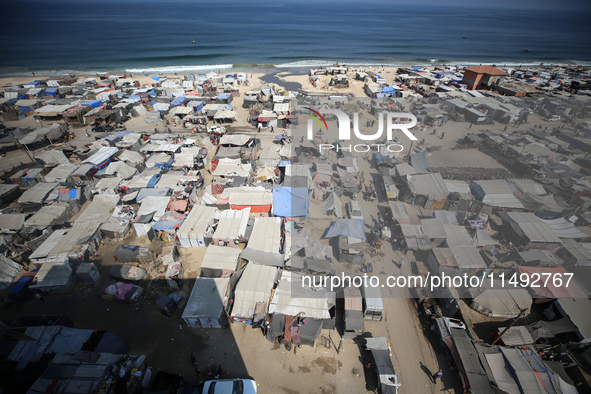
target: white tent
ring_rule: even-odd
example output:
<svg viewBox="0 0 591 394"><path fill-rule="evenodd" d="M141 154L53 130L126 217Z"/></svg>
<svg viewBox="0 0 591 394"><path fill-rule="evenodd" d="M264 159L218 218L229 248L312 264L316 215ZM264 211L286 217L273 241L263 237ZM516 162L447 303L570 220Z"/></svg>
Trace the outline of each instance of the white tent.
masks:
<svg viewBox="0 0 591 394"><path fill-rule="evenodd" d="M178 232L179 240L182 247L205 246L205 237L211 236L212 231L212 227L214 220L214 216L217 210L216 208L197 205L196 204L181 225Z"/></svg>
<svg viewBox="0 0 591 394"><path fill-rule="evenodd" d="M274 285L275 277L277 273L277 268L269 266L261 265L254 263L249 263L245 268L236 286L234 294L235 294L234 302L231 316L248 320L252 320L257 303L261 302L267 304L270 300L271 292Z"/></svg>

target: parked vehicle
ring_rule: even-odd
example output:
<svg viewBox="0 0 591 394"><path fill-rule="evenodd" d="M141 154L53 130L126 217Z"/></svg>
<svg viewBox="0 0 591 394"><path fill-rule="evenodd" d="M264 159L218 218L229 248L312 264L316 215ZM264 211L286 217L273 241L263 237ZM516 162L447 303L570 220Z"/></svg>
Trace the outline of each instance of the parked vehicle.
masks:
<svg viewBox="0 0 591 394"><path fill-rule="evenodd" d="M114 279L126 282L138 282L142 280L146 277L147 271L143 268L129 265L119 264L112 267L109 272L109 276Z"/></svg>
<svg viewBox="0 0 591 394"><path fill-rule="evenodd" d="M561 117L558 115L553 115L551 116L544 119L544 120L548 122L557 122L561 120Z"/></svg>
<svg viewBox="0 0 591 394"><path fill-rule="evenodd" d="M204 384L202 394L257 394L257 385L255 381L251 379L221 379L219 380L214 380L206 381Z"/></svg>
<svg viewBox="0 0 591 394"><path fill-rule="evenodd" d="M207 128L208 133L219 133L221 134L226 133L227 129L225 127L217 126L211 126Z"/></svg>
<svg viewBox="0 0 591 394"><path fill-rule="evenodd" d="M348 203L348 210L350 219L355 219L364 220L360 205L358 201L352 201Z"/></svg>

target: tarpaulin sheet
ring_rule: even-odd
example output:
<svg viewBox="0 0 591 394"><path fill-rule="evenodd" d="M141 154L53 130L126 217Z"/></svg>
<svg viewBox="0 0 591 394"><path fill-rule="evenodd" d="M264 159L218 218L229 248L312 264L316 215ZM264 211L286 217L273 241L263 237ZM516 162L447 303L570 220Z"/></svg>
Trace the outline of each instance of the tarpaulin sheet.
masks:
<svg viewBox="0 0 591 394"><path fill-rule="evenodd" d="M274 216L289 217L307 216L310 204L310 200L307 188L295 187L275 187L273 190L273 212Z"/></svg>
<svg viewBox="0 0 591 394"><path fill-rule="evenodd" d="M352 237L361 239L366 240L364 221L359 219L337 219L330 228L327 234L326 233L326 238L330 238L335 237L340 235Z"/></svg>

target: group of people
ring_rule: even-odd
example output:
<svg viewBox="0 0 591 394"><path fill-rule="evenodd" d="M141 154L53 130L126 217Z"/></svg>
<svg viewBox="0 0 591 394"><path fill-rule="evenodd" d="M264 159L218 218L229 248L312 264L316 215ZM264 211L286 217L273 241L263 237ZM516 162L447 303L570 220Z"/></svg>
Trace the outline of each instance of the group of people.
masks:
<svg viewBox="0 0 591 394"><path fill-rule="evenodd" d="M211 367L206 370L205 373L207 380L218 379L221 377L222 372L222 368L221 363L217 368L214 366ZM196 361L196 357L194 353L191 353L190 358L191 356L191 362L197 376L198 377L200 377L202 372L198 366L197 362Z"/></svg>

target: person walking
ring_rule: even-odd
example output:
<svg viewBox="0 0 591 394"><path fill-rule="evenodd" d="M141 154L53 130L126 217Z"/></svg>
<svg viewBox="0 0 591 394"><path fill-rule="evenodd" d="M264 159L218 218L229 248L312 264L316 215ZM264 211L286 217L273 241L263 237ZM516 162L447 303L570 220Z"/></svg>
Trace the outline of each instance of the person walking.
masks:
<svg viewBox="0 0 591 394"><path fill-rule="evenodd" d="M440 369L432 376L435 383L437 382L437 379L442 377L443 373L441 369Z"/></svg>
<svg viewBox="0 0 591 394"><path fill-rule="evenodd" d="M441 134L441 138L444 139L445 132L442 132Z"/></svg>

